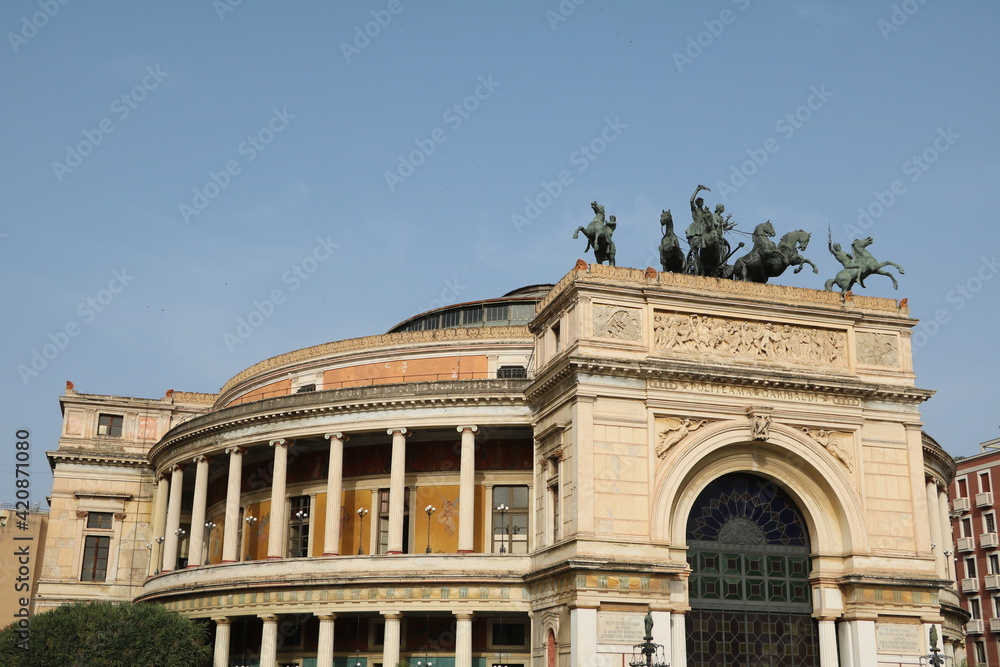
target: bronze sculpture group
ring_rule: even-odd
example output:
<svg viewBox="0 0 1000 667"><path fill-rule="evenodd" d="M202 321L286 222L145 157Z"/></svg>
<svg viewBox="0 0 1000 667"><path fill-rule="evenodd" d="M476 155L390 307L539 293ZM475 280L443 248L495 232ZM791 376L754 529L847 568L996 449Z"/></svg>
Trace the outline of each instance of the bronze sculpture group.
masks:
<svg viewBox="0 0 1000 667"><path fill-rule="evenodd" d="M662 211L660 222L662 237L659 247L660 262L663 271L767 284L770 278L779 277L788 267L794 267L794 273L798 273L808 264L816 274L820 272L815 263L799 254L808 248L810 234L801 229L784 234L777 243L772 240L777 234L770 220L757 225L751 235L752 246L750 251L729 264L729 259L746 244L739 242L734 249L725 234L737 230L731 214L726 215L724 205L718 204L713 213L699 195L702 191L711 192L709 188L699 184L690 199L692 222L684 232L690 250L685 254L675 230L671 210ZM864 279L874 274L890 277L894 288L898 289L896 278L883 269L888 266L895 267L901 275L906 272L895 262L879 262L866 249L874 240L870 237L854 240L851 253L845 252L830 237L828 244L829 250L844 268L825 283L825 290L832 291L834 284L843 292L850 291L856 283L865 288ZM578 227L572 236L575 240L582 231L588 240L585 252L593 249L597 263L615 266L615 244L611 238L618 224L614 215L606 220L604 207L596 202L590 203L596 217L585 227Z"/></svg>

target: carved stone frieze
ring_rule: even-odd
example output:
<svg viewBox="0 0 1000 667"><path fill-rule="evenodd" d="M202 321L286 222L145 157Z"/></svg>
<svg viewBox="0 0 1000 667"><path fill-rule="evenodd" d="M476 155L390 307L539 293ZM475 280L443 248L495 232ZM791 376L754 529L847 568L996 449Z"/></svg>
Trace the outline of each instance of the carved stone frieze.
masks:
<svg viewBox="0 0 1000 667"><path fill-rule="evenodd" d="M641 315L641 309L602 304L595 304L593 308L593 317L594 335L598 337L638 341L642 339Z"/></svg>
<svg viewBox="0 0 1000 667"><path fill-rule="evenodd" d="M684 418L662 417L656 419L656 431L657 435L656 454L658 458L664 458L670 449L694 431L708 423L708 420L695 420Z"/></svg>
<svg viewBox="0 0 1000 667"><path fill-rule="evenodd" d="M845 446L851 437L851 433L833 431L824 429L812 429L803 427L799 429L826 449L834 458L847 468L848 472L853 472L854 468L854 461L849 449Z"/></svg>
<svg viewBox="0 0 1000 667"><path fill-rule="evenodd" d="M896 336L889 334L859 332L856 336L858 361L860 364L885 367L899 367L899 357L898 340Z"/></svg>
<svg viewBox="0 0 1000 667"><path fill-rule="evenodd" d="M847 340L846 332L778 323L730 319L694 314L685 314L657 311L654 316L654 347L659 351L709 354L792 363L847 366L846 348Z"/></svg>

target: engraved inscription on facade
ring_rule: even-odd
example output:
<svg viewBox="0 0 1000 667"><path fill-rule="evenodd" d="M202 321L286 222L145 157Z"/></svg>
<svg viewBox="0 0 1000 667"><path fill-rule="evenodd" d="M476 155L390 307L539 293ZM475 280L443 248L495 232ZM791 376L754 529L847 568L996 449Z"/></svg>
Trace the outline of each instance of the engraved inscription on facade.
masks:
<svg viewBox="0 0 1000 667"><path fill-rule="evenodd" d="M598 337L637 341L642 339L640 309L600 304L595 304L593 308L594 318L594 335Z"/></svg>
<svg viewBox="0 0 1000 667"><path fill-rule="evenodd" d="M859 364L887 367L898 367L899 359L898 340L896 336L889 334L883 334L858 332L856 336L858 360Z"/></svg>
<svg viewBox="0 0 1000 667"><path fill-rule="evenodd" d="M726 319L697 314L687 315L657 311L654 316L654 345L657 350L668 352L690 352L794 363L846 366L846 332L767 322Z"/></svg>
<svg viewBox="0 0 1000 667"><path fill-rule="evenodd" d="M618 612L603 612L598 612L598 644L633 645L642 640L645 633L644 616L638 613Z"/></svg>
<svg viewBox="0 0 1000 667"><path fill-rule="evenodd" d="M911 654L921 654L921 625L917 624L887 623L876 623L876 630L877 645L879 653Z"/></svg>

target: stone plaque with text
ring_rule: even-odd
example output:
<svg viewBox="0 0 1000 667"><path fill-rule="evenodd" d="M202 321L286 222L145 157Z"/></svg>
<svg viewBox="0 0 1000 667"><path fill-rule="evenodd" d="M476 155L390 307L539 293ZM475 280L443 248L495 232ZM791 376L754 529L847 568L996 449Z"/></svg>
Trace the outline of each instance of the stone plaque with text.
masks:
<svg viewBox="0 0 1000 667"><path fill-rule="evenodd" d="M639 613L619 612L598 612L598 644L634 645L642 642L645 634L644 615Z"/></svg>
<svg viewBox="0 0 1000 667"><path fill-rule="evenodd" d="M921 654L921 625L917 624L883 623L876 623L876 630L877 644L879 653L908 654Z"/></svg>

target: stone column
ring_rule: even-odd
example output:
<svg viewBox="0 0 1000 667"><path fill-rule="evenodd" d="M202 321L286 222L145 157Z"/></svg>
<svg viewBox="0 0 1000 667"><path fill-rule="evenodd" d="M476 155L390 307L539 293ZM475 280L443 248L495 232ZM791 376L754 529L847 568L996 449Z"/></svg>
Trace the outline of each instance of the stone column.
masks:
<svg viewBox="0 0 1000 667"><path fill-rule="evenodd" d="M400 654L401 624L401 614L397 612L384 612L385 624L383 652L383 665L398 665Z"/></svg>
<svg viewBox="0 0 1000 667"><path fill-rule="evenodd" d="M212 619L216 621L216 631L213 667L229 667L229 651L231 630L230 619L225 617Z"/></svg>
<svg viewBox="0 0 1000 667"><path fill-rule="evenodd" d="M274 458L272 480L267 559L279 559L285 556L284 534L288 520L285 510L287 463L288 448L293 444L287 439L276 439L269 442L274 449Z"/></svg>
<svg viewBox="0 0 1000 667"><path fill-rule="evenodd" d="M267 614L258 616L263 620L263 626L260 653L260 667L276 667L277 642L278 620L277 616L270 614Z"/></svg>
<svg viewBox="0 0 1000 667"><path fill-rule="evenodd" d="M337 432L325 434L324 438L330 439L330 446L328 472L323 556L334 556L339 555L341 540L341 521L340 512L342 504L343 447L348 438L344 433Z"/></svg>
<svg viewBox="0 0 1000 667"><path fill-rule="evenodd" d="M226 448L225 453L229 455L229 466L223 537L222 562L225 563L238 561L240 508L242 472L242 460L246 450L239 447Z"/></svg>
<svg viewBox="0 0 1000 667"><path fill-rule="evenodd" d="M188 567L193 567L203 565L203 550L205 530L207 491L210 457L201 454L193 459L196 466L195 486L193 499L188 563Z"/></svg>
<svg viewBox="0 0 1000 667"><path fill-rule="evenodd" d="M877 647L874 620L859 619L841 623L841 667L874 667L877 663Z"/></svg>
<svg viewBox="0 0 1000 667"><path fill-rule="evenodd" d="M672 632L671 627L671 613L668 611L661 611L651 610L651 613L654 625L653 630L653 642L661 644L664 648L664 652L669 662L672 646L671 636Z"/></svg>
<svg viewBox="0 0 1000 667"><path fill-rule="evenodd" d="M858 667L855 661L853 627L851 622L842 620L838 624L838 630L841 662L839 667Z"/></svg>
<svg viewBox="0 0 1000 667"><path fill-rule="evenodd" d="M937 482L932 478L927 480L926 489L926 495L930 528L931 539L934 545L933 554L935 558L937 576L945 579L945 557L943 552L946 548L940 520L940 512L938 501Z"/></svg>
<svg viewBox="0 0 1000 667"><path fill-rule="evenodd" d="M405 489L405 444L406 438L409 433L406 428L388 429L386 433L392 436L392 444L389 499L389 527L387 554L398 554L403 553L403 528ZM372 514L373 520L377 521L377 514L373 510Z"/></svg>
<svg viewBox="0 0 1000 667"><path fill-rule="evenodd" d="M473 553L475 506L474 496L475 484L475 434L478 430L477 425L456 427L461 434L460 483L458 553Z"/></svg>
<svg viewBox="0 0 1000 667"><path fill-rule="evenodd" d="M148 570L149 575L158 574L161 568L165 527L166 525L167 499L169 492L169 481L165 475L160 475L158 478L152 518L152 534L150 538L151 554Z"/></svg>
<svg viewBox="0 0 1000 667"><path fill-rule="evenodd" d="M571 656L570 661L571 665L584 667L593 664L597 653L597 608L574 607L570 609Z"/></svg>
<svg viewBox="0 0 1000 667"><path fill-rule="evenodd" d="M178 553L178 537L177 532L180 526L180 521L183 481L183 466L175 465L171 470L170 490L168 504L163 549L163 563L162 572L172 571L176 565Z"/></svg>
<svg viewBox="0 0 1000 667"><path fill-rule="evenodd" d="M473 612L454 612L456 619L456 624L455 667L472 667L472 628Z"/></svg>
<svg viewBox="0 0 1000 667"><path fill-rule="evenodd" d="M835 619L830 619L820 618L818 622L819 630L820 667L839 667L840 663L838 657L836 623Z"/></svg>
<svg viewBox="0 0 1000 667"><path fill-rule="evenodd" d="M319 621L319 632L316 667L333 667L334 639L334 623L336 618L335 614L318 615Z"/></svg>
<svg viewBox="0 0 1000 667"><path fill-rule="evenodd" d="M686 644L686 615L683 613L671 613L671 646L670 661L671 667L687 667Z"/></svg>

